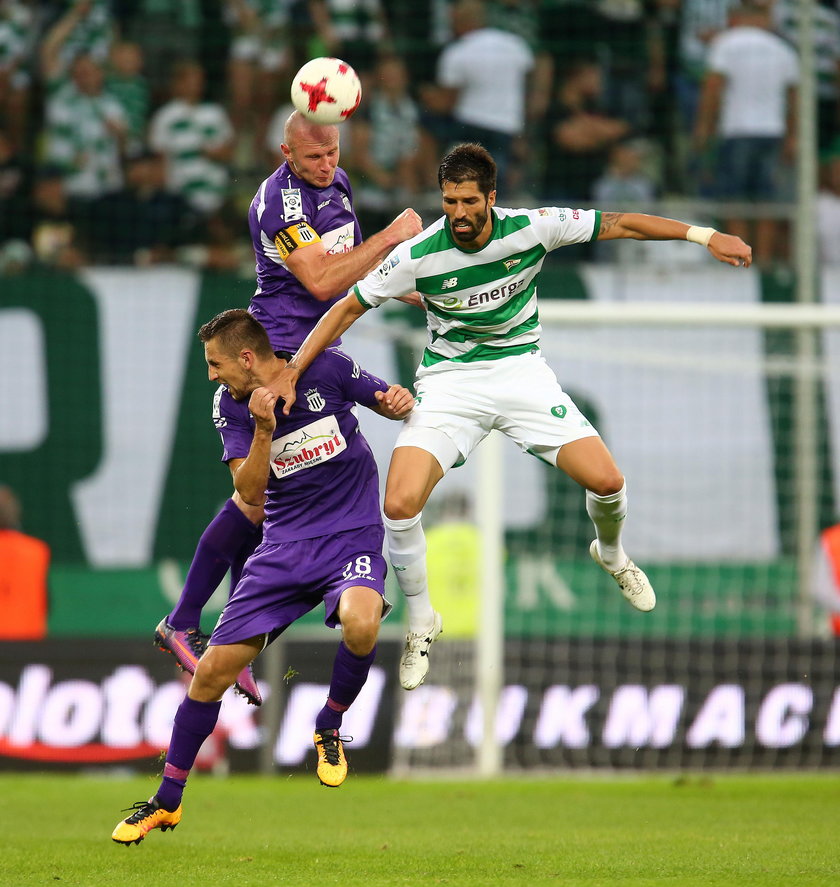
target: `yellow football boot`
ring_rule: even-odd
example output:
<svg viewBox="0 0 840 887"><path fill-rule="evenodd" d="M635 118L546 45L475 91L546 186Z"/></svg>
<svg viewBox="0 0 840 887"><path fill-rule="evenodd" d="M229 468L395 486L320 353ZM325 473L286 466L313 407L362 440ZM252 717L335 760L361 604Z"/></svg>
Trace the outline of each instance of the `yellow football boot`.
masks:
<svg viewBox="0 0 840 887"><path fill-rule="evenodd" d="M348 768L343 748L342 740L337 729L327 729L314 734L314 741L318 757L317 774L321 784L330 787L337 787L341 785L347 776Z"/></svg>
<svg viewBox="0 0 840 887"><path fill-rule="evenodd" d="M139 844L145 837L148 832L157 828L164 832L169 829L174 829L181 820L182 812L182 805L173 811L167 811L159 806L157 800L154 796L148 801L138 801L131 807L135 812L117 825L112 834L112 841L128 846L133 843Z"/></svg>

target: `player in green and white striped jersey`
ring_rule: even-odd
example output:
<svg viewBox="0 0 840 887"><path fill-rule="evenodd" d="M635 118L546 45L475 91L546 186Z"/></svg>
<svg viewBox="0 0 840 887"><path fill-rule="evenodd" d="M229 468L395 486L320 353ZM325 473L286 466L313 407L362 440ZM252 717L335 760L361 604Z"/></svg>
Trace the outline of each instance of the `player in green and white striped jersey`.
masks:
<svg viewBox="0 0 840 887"><path fill-rule="evenodd" d="M353 289L363 308L377 307L390 298L390 291L407 286L422 293L426 306L430 342L423 356L418 376L449 369L452 361L467 364L530 352L538 345L540 330L537 306L537 280L546 252L565 244L592 240L600 223L600 213L592 210L562 210L554 207L530 210L494 208L493 237L477 252L465 252L458 242L458 229L444 216L424 231L422 239L403 250L394 251L385 264ZM471 232L470 222L462 221L464 233Z"/></svg>
<svg viewBox="0 0 840 887"><path fill-rule="evenodd" d="M72 61L70 80L51 80L45 115L44 154L46 161L63 169L68 196L92 201L117 190L123 185L122 153L127 124L124 110L117 99L104 89L104 73L102 67L90 56L82 55Z"/></svg>
<svg viewBox="0 0 840 887"><path fill-rule="evenodd" d="M204 216L219 210L228 195L230 174L229 167L234 145L234 130L225 109L219 103L203 100L205 73L201 65L194 61L184 60L174 66L171 77L171 99L156 111L149 124L149 147L166 159L168 189L183 196L193 209Z"/></svg>
<svg viewBox="0 0 840 887"><path fill-rule="evenodd" d="M566 208L504 209L495 206L496 163L481 145L459 145L444 158L438 171L445 216L399 246L381 264L327 312L289 363L275 393L285 400L284 413L294 404L296 381L315 356L370 308L417 290L425 301L430 338L417 374L417 402L396 442L387 480L384 505L389 555L408 605L409 629L400 666L401 686L412 690L426 678L429 648L441 630L441 619L431 606L426 580L424 535L419 518L431 491L451 467L463 463L478 443L495 427L513 439L520 448L563 470L586 490L586 507L597 535L590 547L591 557L615 579L624 597L636 608L646 612L655 606L655 594L646 576L625 553L620 538L627 507L625 480L599 435L560 386L539 352L538 277L546 253L563 245L597 239L690 240L704 245L716 259L737 266L750 266L752 249L738 237L656 216Z"/></svg>

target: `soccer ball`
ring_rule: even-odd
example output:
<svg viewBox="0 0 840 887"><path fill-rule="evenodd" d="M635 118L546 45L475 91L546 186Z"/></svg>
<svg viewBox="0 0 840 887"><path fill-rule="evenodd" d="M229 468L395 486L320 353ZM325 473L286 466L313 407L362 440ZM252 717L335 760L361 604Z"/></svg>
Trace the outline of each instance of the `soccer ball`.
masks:
<svg viewBox="0 0 840 887"><path fill-rule="evenodd" d="M326 125L341 123L349 118L359 106L361 98L361 86L358 76L352 67L340 59L329 57L319 57L311 60L302 66L293 79L291 90L291 100L297 110L306 117L316 123Z"/></svg>

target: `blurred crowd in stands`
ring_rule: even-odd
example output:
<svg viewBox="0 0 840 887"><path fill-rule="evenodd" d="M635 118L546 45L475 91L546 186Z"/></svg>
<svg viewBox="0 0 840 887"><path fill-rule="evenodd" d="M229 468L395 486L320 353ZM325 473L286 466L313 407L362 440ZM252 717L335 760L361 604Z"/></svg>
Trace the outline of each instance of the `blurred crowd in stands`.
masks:
<svg viewBox="0 0 840 887"><path fill-rule="evenodd" d="M90 264L150 264L175 261L215 270L251 267L245 210L257 186L278 164L291 77L301 64L315 55L335 55L353 64L363 81L362 108L342 129L342 164L350 173L364 230L378 229L406 204L428 212L436 204L436 170L440 152L456 141L480 140L499 161L501 204L652 208L665 196L727 202L736 209L716 221L753 242L759 263L785 259L785 213L743 213L744 205L789 205L792 200L796 151L799 4L794 0L155 0L0 0L0 274L38 264L69 269ZM821 194L818 202L826 261L840 262L840 0L818 0L815 17Z"/></svg>

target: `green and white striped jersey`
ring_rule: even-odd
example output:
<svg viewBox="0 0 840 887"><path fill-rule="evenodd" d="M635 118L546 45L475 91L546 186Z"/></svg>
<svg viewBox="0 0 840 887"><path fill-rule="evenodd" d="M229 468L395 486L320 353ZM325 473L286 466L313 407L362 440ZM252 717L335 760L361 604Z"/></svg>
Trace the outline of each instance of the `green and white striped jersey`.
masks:
<svg viewBox="0 0 840 887"><path fill-rule="evenodd" d="M445 215L418 235L395 248L378 268L354 286L353 291L363 306L371 308L418 290L427 305L427 322L430 338L417 375L449 367L454 363L470 363L529 352L538 346L541 331L537 303L539 275L546 253L561 246L595 239L600 225L600 211L552 207L533 209L514 209L494 207L492 236L481 249L468 251L455 242Z"/></svg>
<svg viewBox="0 0 840 887"><path fill-rule="evenodd" d="M229 183L229 169L227 164L207 157L204 152L208 149L216 149L230 142L234 136L233 126L222 105L211 102L189 103L180 99L173 99L159 109L152 117L149 127L149 145L154 151L164 154L167 159L167 184L170 191L181 194L198 212L207 213L217 210L225 200Z"/></svg>
<svg viewBox="0 0 840 887"><path fill-rule="evenodd" d="M115 97L104 91L96 95L82 94L72 81L59 79L51 84L51 92L46 104L44 139L45 143L44 158L48 163L57 165L66 172L65 185L69 196L92 199L119 189L123 183L119 139L113 129L126 130L127 124L123 109Z"/></svg>

